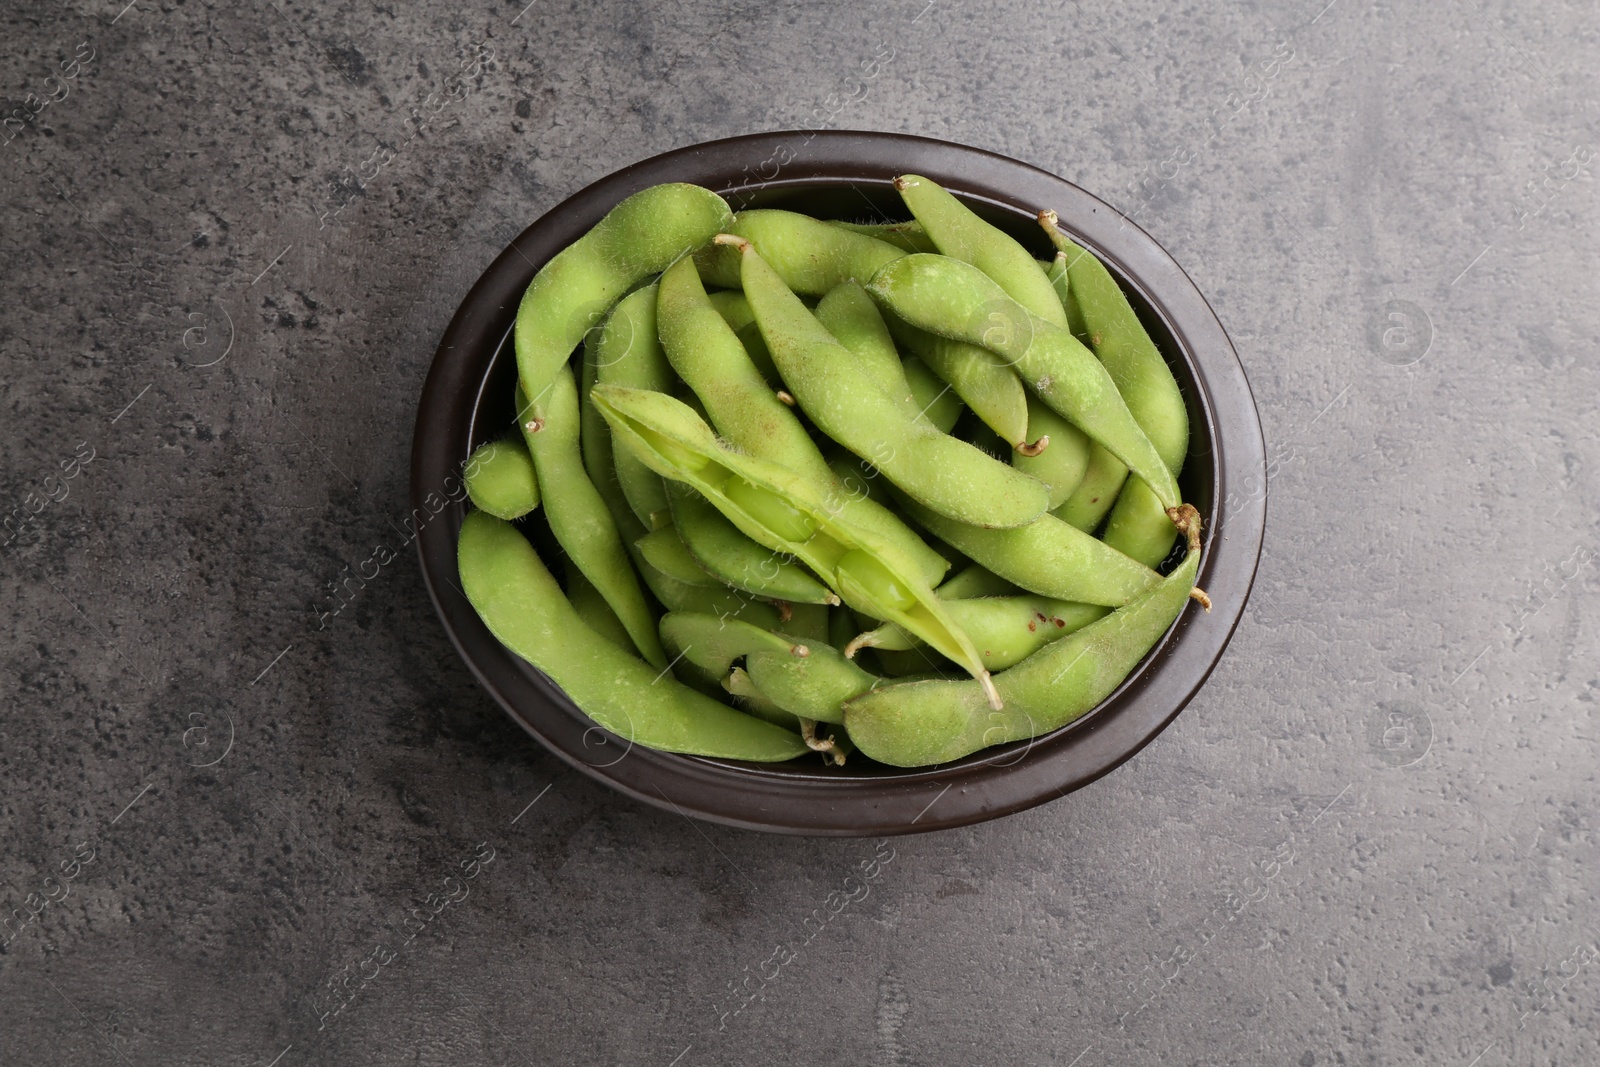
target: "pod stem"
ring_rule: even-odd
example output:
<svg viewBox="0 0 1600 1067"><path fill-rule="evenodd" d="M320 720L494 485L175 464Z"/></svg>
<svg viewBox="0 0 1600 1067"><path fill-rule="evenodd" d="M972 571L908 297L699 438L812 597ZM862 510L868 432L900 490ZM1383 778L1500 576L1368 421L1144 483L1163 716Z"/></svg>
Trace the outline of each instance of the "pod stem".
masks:
<svg viewBox="0 0 1600 1067"><path fill-rule="evenodd" d="M1185 503L1168 509L1166 513L1180 533L1184 533L1189 551L1198 551L1200 547L1200 536L1202 520L1198 510L1192 505Z"/></svg>
<svg viewBox="0 0 1600 1067"><path fill-rule="evenodd" d="M749 241L742 237L732 234L723 233L716 235L713 239L714 244L730 246L735 248L742 253L749 251L751 246Z"/></svg>
<svg viewBox="0 0 1600 1067"><path fill-rule="evenodd" d="M853 659L856 653L865 648L878 647L878 631L870 630L859 634L846 645L842 651L847 659Z"/></svg>
<svg viewBox="0 0 1600 1067"><path fill-rule="evenodd" d="M838 747L832 737L818 738L816 734L817 721L800 717L802 736L808 748L823 755L825 760L841 767L845 762L845 755Z"/></svg>
<svg viewBox="0 0 1600 1067"><path fill-rule="evenodd" d="M1043 435L1031 444L1025 441L1013 444L1014 450L1020 455L1027 457L1035 457L1041 454L1049 445L1051 438L1047 435Z"/></svg>
<svg viewBox="0 0 1600 1067"><path fill-rule="evenodd" d="M978 674L977 679L982 687L988 699L989 704L993 710L998 711L1003 709L1004 705L990 674L988 670L983 670Z"/></svg>

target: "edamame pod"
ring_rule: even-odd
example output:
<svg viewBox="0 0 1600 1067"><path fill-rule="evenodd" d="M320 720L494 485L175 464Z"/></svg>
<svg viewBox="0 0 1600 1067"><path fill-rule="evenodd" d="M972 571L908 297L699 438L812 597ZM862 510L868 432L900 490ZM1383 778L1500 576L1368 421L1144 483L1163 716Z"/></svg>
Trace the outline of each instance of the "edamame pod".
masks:
<svg viewBox="0 0 1600 1067"><path fill-rule="evenodd" d="M634 284L704 244L732 223L732 212L717 194L698 186L676 183L650 187L624 199L587 233L551 259L535 274L519 305L514 328L514 344L521 383L528 396L537 399L586 334Z"/></svg>
<svg viewBox="0 0 1600 1067"><path fill-rule="evenodd" d="M1188 446L1188 415L1180 389L1169 367L1135 313L1121 287L1097 258L1071 241L1059 229L1054 212L1040 212L1039 221L1066 260L1070 292L1075 294L1094 352L1107 369L1131 411L1174 476L1180 473ZM1125 485L1111 511L1103 536L1108 544L1153 567L1163 561L1172 548L1176 536L1161 520L1166 514L1157 493L1140 478Z"/></svg>
<svg viewBox="0 0 1600 1067"><path fill-rule="evenodd" d="M1091 533L1099 527L1113 506L1128 478L1128 468L1100 443L1091 441L1087 465L1083 477L1078 486L1063 504L1051 511L1053 515L1085 533Z"/></svg>
<svg viewBox="0 0 1600 1067"><path fill-rule="evenodd" d="M808 748L816 748L811 737L804 737L802 720L787 711L760 691L743 668L735 667L720 684L725 691L735 698L738 706L748 713L769 723L801 734Z"/></svg>
<svg viewBox="0 0 1600 1067"><path fill-rule="evenodd" d="M469 498L480 509L498 518L509 520L517 519L535 510L540 504L539 486L531 458L521 440L508 439L487 442L474 451L466 467L465 483Z"/></svg>
<svg viewBox="0 0 1600 1067"><path fill-rule="evenodd" d="M521 427L548 505L546 511L551 529L561 547L601 593L627 629L642 657L661 670L667 663L656 632L656 627L616 526L602 498L585 471L579 451L579 401L571 367L563 365L554 375L539 402L528 406L524 393L518 407L529 414Z"/></svg>
<svg viewBox="0 0 1600 1067"><path fill-rule="evenodd" d="M1106 448L1153 487L1171 516L1181 502L1175 479L1131 413L1104 365L1066 330L1032 314L1009 298L999 286L975 268L947 256L911 255L891 263L873 277L866 289L898 316L924 329L985 346L1013 363L1025 384L1047 404ZM970 324L982 308L1017 325L1015 329L973 329Z"/></svg>
<svg viewBox="0 0 1600 1067"><path fill-rule="evenodd" d="M890 320L890 328L896 340L909 352L923 361L975 414L1010 446L1029 448L1027 396L1022 383L1013 369L985 348L931 333L894 318Z"/></svg>
<svg viewBox="0 0 1600 1067"><path fill-rule="evenodd" d="M665 391L671 390L674 377L657 337L657 286L653 284L636 290L622 299L607 318L594 351L598 382ZM642 465L631 453L624 450L614 453L617 482L630 507L646 528L652 528L664 517L668 504L662 479Z"/></svg>
<svg viewBox="0 0 1600 1067"><path fill-rule="evenodd" d="M703 498L682 483L670 483L669 494L675 526L690 556L703 569L729 585L763 598L802 604L837 604L839 599L826 586L798 564L752 541Z"/></svg>
<svg viewBox="0 0 1600 1067"><path fill-rule="evenodd" d="M969 264L993 280L1005 293L1031 313L1065 329L1068 320L1051 284L1036 259L1012 237L981 219L949 192L927 178L907 174L894 180L901 197L943 255Z"/></svg>
<svg viewBox="0 0 1600 1067"><path fill-rule="evenodd" d="M1154 571L1048 514L1024 527L1005 530L986 529L955 522L903 497L906 512L933 533L995 574L1009 580L1027 591L1056 599L1112 607L1124 605L1154 587L1161 579Z"/></svg>
<svg viewBox="0 0 1600 1067"><path fill-rule="evenodd" d="M861 372L891 398L898 398L916 415L921 413L914 404L898 350L876 304L856 281L847 281L828 292L817 305L814 316L828 333L855 356Z"/></svg>
<svg viewBox="0 0 1600 1067"><path fill-rule="evenodd" d="M1027 399L1028 424L1027 439L1039 447L1014 448L1011 460L1013 466L1044 483L1049 491L1049 508L1053 510L1065 503L1083 479L1088 463L1091 443L1086 434L1031 394Z"/></svg>
<svg viewBox="0 0 1600 1067"><path fill-rule="evenodd" d="M651 565L664 574L683 584L692 586L713 587L718 584L718 579L703 569L686 547L676 527L671 522L661 526L635 541L635 548Z"/></svg>
<svg viewBox="0 0 1600 1067"><path fill-rule="evenodd" d="M1084 344L1089 345L1089 335L1085 327L1081 311L1078 306L1075 294L1071 290L1067 267L1067 255L1059 250L1045 271L1066 314L1068 330Z"/></svg>
<svg viewBox="0 0 1600 1067"><path fill-rule="evenodd" d="M465 518L458 543L458 566L463 590L485 625L505 646L543 672L598 725L627 740L656 749L721 758L771 762L795 758L807 750L803 740L792 733L743 714L691 690L600 637L579 618L526 539L511 524L476 511Z"/></svg>
<svg viewBox="0 0 1600 1067"><path fill-rule="evenodd" d="M843 723L844 701L860 695L883 683L883 679L863 670L830 645L811 644L809 656L799 657L773 651L753 651L746 657L745 668L756 687L781 708L799 717L830 723Z"/></svg>
<svg viewBox="0 0 1600 1067"><path fill-rule="evenodd" d="M709 300L736 335L759 372L770 387L776 388L780 380L764 341L761 337L752 312L742 292L735 290L721 290L707 294Z"/></svg>
<svg viewBox="0 0 1600 1067"><path fill-rule="evenodd" d="M994 574L979 564L970 564L934 590L945 601L986 597L995 597L1016 595L1022 592L1016 585Z"/></svg>
<svg viewBox="0 0 1600 1067"><path fill-rule="evenodd" d="M669 362L704 406L708 420L730 443L754 456L785 466L803 477L826 483L833 478L819 449L794 411L777 399L747 353L709 301L694 262L686 259L665 271L659 284L657 313L663 347ZM882 506L865 499L844 501L849 517L896 541L913 559L929 585L941 579L948 564L922 542L912 530Z"/></svg>
<svg viewBox="0 0 1600 1067"><path fill-rule="evenodd" d="M720 677L725 676L735 662L754 652L765 651L800 658L810 655L809 645L736 619L727 619L716 615L690 612L669 612L660 620L660 634L663 644L675 657L679 656Z"/></svg>
<svg viewBox="0 0 1600 1067"><path fill-rule="evenodd" d="M899 402L882 392L861 372L854 356L835 340L754 249L750 242L720 234L717 241L731 241L742 250L744 290L785 383L818 429L851 452L869 461L891 482L934 510L963 522L998 527L1020 526L1043 514L1049 495L1042 484L915 417Z"/></svg>
<svg viewBox="0 0 1600 1067"><path fill-rule="evenodd" d="M829 224L872 237L894 245L908 253L916 252L933 253L939 250L918 221L909 221L869 224L854 223L837 220L829 220Z"/></svg>
<svg viewBox="0 0 1600 1067"><path fill-rule="evenodd" d="M598 339L592 332L586 339L583 347L582 382L580 396L580 449L585 470L612 517L624 545L631 545L646 533L645 525L635 515L622 494L617 478L609 426L593 405L590 396L597 377L595 349ZM517 399L519 425L530 418L530 410L519 386L514 392Z"/></svg>
<svg viewBox="0 0 1600 1067"><path fill-rule="evenodd" d="M680 582L661 572L640 555L635 555L635 561L640 577L655 597L669 612L705 614L725 620L740 620L763 629L776 630L780 623L778 610L771 604L745 596L726 586L695 586Z"/></svg>
<svg viewBox="0 0 1600 1067"><path fill-rule="evenodd" d="M946 602L946 608L970 635L992 672L1002 671L1025 659L1046 644L1072 633L1106 615L1110 608L1030 595L974 598ZM908 650L916 646L915 638L893 624L885 624L854 638L844 651L849 655L862 648Z"/></svg>
<svg viewBox="0 0 1600 1067"><path fill-rule="evenodd" d="M892 244L797 213L770 209L740 211L725 232L753 244L790 289L799 294L820 297L847 280L863 281L884 264L907 253ZM729 247L713 245L695 256L701 277L708 283L729 288L741 288L741 268L738 252Z"/></svg>
<svg viewBox="0 0 1600 1067"><path fill-rule="evenodd" d="M621 441L661 475L691 485L752 539L773 550L792 554L825 581L846 604L885 620L897 622L986 684L988 677L969 638L953 624L912 560L896 543L847 518L830 480L821 486L784 468L726 448L688 406L664 394L599 384L593 398Z"/></svg>
<svg viewBox="0 0 1600 1067"><path fill-rule="evenodd" d="M1185 562L1141 598L1049 646L996 677L1006 707L1001 713L990 712L980 688L964 681L925 681L884 686L846 702L845 725L860 751L872 758L898 767L924 766L947 762L992 745L1039 736L1080 718L1113 692L1165 634L1194 593L1199 557L1198 536L1192 536Z"/></svg>
<svg viewBox="0 0 1600 1067"><path fill-rule="evenodd" d="M785 632L801 641L817 644L826 644L828 637L828 621L829 605L816 603L786 602L789 616L782 623ZM780 605L781 612L784 605Z"/></svg>
<svg viewBox="0 0 1600 1067"><path fill-rule="evenodd" d="M920 413L942 432L949 433L958 420L963 410L963 404L951 387L936 375L918 358L913 356L903 359L903 367L913 399Z"/></svg>
<svg viewBox="0 0 1600 1067"><path fill-rule="evenodd" d="M573 565L569 557L564 568L567 581L566 595L575 612L594 631L609 640L618 647L632 654L635 646L630 635L596 588L583 576L582 571Z"/></svg>

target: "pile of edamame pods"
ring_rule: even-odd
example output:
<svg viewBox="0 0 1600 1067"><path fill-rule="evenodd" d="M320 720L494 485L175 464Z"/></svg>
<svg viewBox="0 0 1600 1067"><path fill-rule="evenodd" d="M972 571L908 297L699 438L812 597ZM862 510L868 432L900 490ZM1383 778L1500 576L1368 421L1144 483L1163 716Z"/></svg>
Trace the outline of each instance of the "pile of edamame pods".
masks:
<svg viewBox="0 0 1600 1067"><path fill-rule="evenodd" d="M650 748L751 761L785 761L813 751L838 764L853 752L899 767L931 765L1058 728L1095 708L1161 638L1197 590L1200 515L1180 498L1176 479L1189 444L1186 409L1176 380L1108 270L1041 212L1038 220L1058 251L1046 264L932 181L908 174L895 182L912 220L870 226L763 209L733 212L719 195L691 184L663 184L633 194L536 273L515 321L517 430L475 452L466 480L475 507L459 533L459 570L465 595L500 641L548 675L601 727ZM559 584L515 521L540 511L562 555Z"/></svg>

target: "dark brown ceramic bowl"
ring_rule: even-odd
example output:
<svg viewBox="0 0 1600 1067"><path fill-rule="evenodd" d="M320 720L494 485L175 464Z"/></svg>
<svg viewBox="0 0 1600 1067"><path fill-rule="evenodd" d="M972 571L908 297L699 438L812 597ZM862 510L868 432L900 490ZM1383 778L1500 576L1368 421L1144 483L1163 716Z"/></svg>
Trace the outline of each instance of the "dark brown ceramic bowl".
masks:
<svg viewBox="0 0 1600 1067"><path fill-rule="evenodd" d="M740 827L812 835L885 835L954 827L1014 813L1064 795L1104 775L1138 751L1171 721L1206 680L1242 614L1257 565L1265 521L1265 450L1254 400L1231 342L1200 292L1164 250L1110 206L1061 178L1020 162L962 145L903 135L838 131L759 134L696 145L639 162L587 186L535 222L498 257L469 292L441 340L420 401L413 446L411 496L420 516L436 511L417 537L423 572L441 619L464 660L504 709L538 741L578 770L640 801L691 816ZM1210 615L1191 607L1124 683L1092 713L1042 738L997 747L939 767L904 771L857 757L835 770L809 758L773 766L685 756L638 748L596 727L552 681L498 643L481 622L459 588L455 543L463 516L459 472L474 447L510 428L515 371L510 334L519 299L536 270L628 195L658 182L692 182L723 193L734 207L781 206L823 216L868 221L905 217L891 183L900 172L929 176L1045 258L1050 251L1033 219L1041 206L1057 210L1064 229L1109 265L1172 366L1189 404L1192 445L1179 483L1206 520L1200 581L1216 605ZM537 522L528 524L536 544L542 542Z"/></svg>

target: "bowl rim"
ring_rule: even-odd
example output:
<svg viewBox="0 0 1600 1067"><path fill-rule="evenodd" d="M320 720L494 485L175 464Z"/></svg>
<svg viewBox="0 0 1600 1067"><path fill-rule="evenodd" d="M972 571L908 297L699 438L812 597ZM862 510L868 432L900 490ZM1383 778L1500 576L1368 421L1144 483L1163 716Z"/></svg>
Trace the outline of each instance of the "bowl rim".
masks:
<svg viewBox="0 0 1600 1067"><path fill-rule="evenodd" d="M1157 242L1114 207L1064 179L1026 163L971 146L913 135L866 131L796 130L743 135L686 146L626 166L580 189L543 214L503 250L467 292L439 343L419 400L413 439L410 494L423 579L448 636L481 685L526 732L570 766L636 800L689 817L747 829L819 836L883 836L957 827L1011 814L1065 795L1111 772L1164 730L1206 681L1241 619L1259 561L1266 516L1265 446L1253 394L1227 332L1196 285ZM1136 291L1172 336L1188 368L1213 455L1212 506L1207 515L1199 582L1211 594L1215 610L1203 616L1191 605L1124 682L1092 711L1057 731L933 767L854 777L639 749L593 724L552 681L500 644L478 618L460 589L454 546L467 509L459 477L495 354L507 339L522 292L539 265L576 239L623 197L661 181L691 181L715 189L738 207L745 196L790 188L884 184L897 173L925 174L964 198L1011 213L1053 206L1066 231L1103 261L1123 285Z"/></svg>

